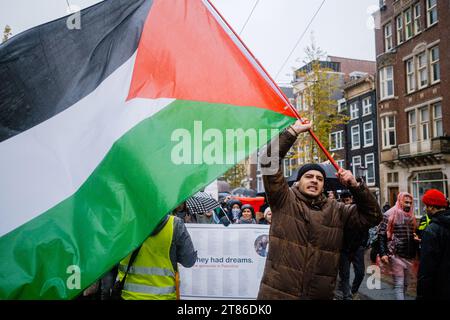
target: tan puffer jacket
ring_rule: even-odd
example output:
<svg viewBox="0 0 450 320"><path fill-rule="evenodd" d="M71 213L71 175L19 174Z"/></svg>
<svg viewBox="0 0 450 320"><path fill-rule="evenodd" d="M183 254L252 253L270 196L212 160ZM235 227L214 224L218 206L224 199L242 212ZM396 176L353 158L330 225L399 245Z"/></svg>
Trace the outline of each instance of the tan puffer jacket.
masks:
<svg viewBox="0 0 450 320"><path fill-rule="evenodd" d="M286 182L280 167L276 174L263 177L266 192L273 215L270 233L269 251L259 292L258 299L332 299L335 286L341 248L342 248L344 228L353 229L369 228L380 223L382 216L379 206L376 200L361 180L359 188L351 189L356 205L346 205L322 196L318 199L312 200L301 194L297 188L290 188ZM286 130L280 136L280 162L297 139Z"/></svg>

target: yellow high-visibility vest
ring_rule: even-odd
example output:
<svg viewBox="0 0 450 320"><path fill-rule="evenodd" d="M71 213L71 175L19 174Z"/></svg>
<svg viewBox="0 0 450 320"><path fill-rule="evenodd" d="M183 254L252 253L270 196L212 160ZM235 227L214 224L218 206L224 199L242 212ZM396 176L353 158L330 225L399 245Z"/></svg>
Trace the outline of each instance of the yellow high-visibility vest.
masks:
<svg viewBox="0 0 450 320"><path fill-rule="evenodd" d="M425 214L426 220L421 222L418 228L418 230L423 230L430 224L431 220L428 215L429 214Z"/></svg>
<svg viewBox="0 0 450 320"><path fill-rule="evenodd" d="M127 276L122 293L122 298L126 300L177 300L176 290L175 271L170 258L170 249L173 237L174 223L174 216L170 216L166 224L159 233L146 239L141 248ZM121 281L125 274L131 254L120 262L118 276Z"/></svg>

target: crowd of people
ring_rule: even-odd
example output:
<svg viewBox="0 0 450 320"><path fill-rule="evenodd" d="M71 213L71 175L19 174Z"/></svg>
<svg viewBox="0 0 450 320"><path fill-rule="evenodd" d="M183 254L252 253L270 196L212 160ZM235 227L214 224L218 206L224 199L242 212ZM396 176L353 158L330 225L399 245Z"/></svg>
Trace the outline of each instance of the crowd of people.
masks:
<svg viewBox="0 0 450 320"><path fill-rule="evenodd" d="M262 176L266 193L265 203L257 209L251 205L242 203L238 197L223 197L216 209L192 213L186 202L176 208L172 213L143 244L119 264L119 282L122 286L121 297L127 299L177 298L175 289L177 262L188 268L194 265L197 255L184 223L223 224L270 224L269 237L257 253L267 258L257 298L265 300L280 299L322 300L335 299L349 300L358 298L358 292L365 275L365 252L369 247L372 263L379 265L384 273L392 276L396 299L404 300L411 275L417 277L417 299L450 299L450 214L449 203L443 193L435 189L427 190L421 200L425 206L426 213L419 222L416 222L413 195L401 191L393 208L386 204L381 209L376 199L367 187L363 179L357 178L348 170L340 169L336 175L340 182L346 189L338 198L335 193L325 189L326 175L320 164L306 164L299 169L296 183L290 188L279 165L276 173ZM312 124L298 121L281 134L278 142L280 163L295 142L299 134L310 129ZM153 275L164 275L164 282L153 281ZM355 279L350 285L350 269L353 264ZM272 142L264 154L270 154L275 148ZM145 283L141 281L143 275L148 278ZM271 161L262 161L269 165Z"/></svg>
<svg viewBox="0 0 450 320"><path fill-rule="evenodd" d="M226 226L233 224L271 224L272 216L272 212L266 200L263 205L257 207L257 209L250 204L244 204L238 199L240 198L229 195L219 199L219 206L215 209L199 213L191 213L185 202L183 203L174 210L172 214L182 219L186 223L215 224L222 224Z"/></svg>

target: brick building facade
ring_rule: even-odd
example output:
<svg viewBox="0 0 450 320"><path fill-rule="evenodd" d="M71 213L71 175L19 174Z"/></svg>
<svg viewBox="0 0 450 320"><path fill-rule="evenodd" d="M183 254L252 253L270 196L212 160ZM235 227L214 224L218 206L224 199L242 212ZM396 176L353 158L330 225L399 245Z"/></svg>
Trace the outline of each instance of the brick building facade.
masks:
<svg viewBox="0 0 450 320"><path fill-rule="evenodd" d="M408 191L414 195L416 215L421 215L423 208L419 199L428 188L436 188L448 195L448 177L450 173L450 65L449 53L450 39L450 2L445 0L382 0L379 15L380 28L375 31L377 57L378 119L380 150L381 201L393 205L399 191Z"/></svg>

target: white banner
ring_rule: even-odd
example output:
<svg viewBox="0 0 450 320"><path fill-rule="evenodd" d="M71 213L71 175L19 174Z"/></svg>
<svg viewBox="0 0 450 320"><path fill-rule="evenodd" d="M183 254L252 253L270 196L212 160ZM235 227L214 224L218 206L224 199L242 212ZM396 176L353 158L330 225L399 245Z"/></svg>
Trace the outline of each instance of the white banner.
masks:
<svg viewBox="0 0 450 320"><path fill-rule="evenodd" d="M231 225L227 227L213 224L186 224L198 256L196 264L191 268L185 268L179 265L180 275L180 299L256 299L263 271L268 249L269 231L269 225Z"/></svg>

